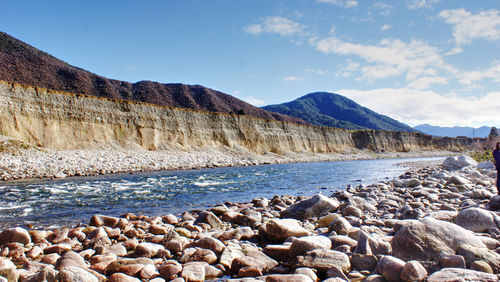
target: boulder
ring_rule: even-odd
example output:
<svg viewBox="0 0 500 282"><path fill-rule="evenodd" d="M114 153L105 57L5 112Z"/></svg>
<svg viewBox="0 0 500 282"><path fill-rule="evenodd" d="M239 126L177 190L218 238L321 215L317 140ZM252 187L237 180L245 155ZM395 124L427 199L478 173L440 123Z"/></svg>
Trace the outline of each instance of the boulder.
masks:
<svg viewBox="0 0 500 282"><path fill-rule="evenodd" d="M88 271L80 267L76 266L66 266L68 267L61 268L59 271L59 280L62 282L85 281L92 282L99 282L98 278L93 275Z"/></svg>
<svg viewBox="0 0 500 282"><path fill-rule="evenodd" d="M429 282L455 281L475 281L490 282L499 281L499 279L496 275L477 271L459 268L445 268L433 273L427 280Z"/></svg>
<svg viewBox="0 0 500 282"><path fill-rule="evenodd" d="M218 228L222 225L222 221L214 214L211 212L206 211L202 211L198 216L195 221L194 224L202 223L206 223L210 225L213 228Z"/></svg>
<svg viewBox="0 0 500 282"><path fill-rule="evenodd" d="M377 256L371 255L358 254L355 253L351 255L351 263L353 267L360 271L362 270L366 270L370 271L374 269L375 269L376 266L378 262Z"/></svg>
<svg viewBox="0 0 500 282"><path fill-rule="evenodd" d="M467 184L471 184L471 182L467 179L458 175L454 175L450 176L446 183L447 184L463 185Z"/></svg>
<svg viewBox="0 0 500 282"><path fill-rule="evenodd" d="M128 222L126 219L96 214L91 217L89 225L99 227L103 226L107 226L113 228L117 227L118 226L123 226Z"/></svg>
<svg viewBox="0 0 500 282"><path fill-rule="evenodd" d="M456 156L452 157L449 157L445 159L442 164L443 168L444 168L448 170L458 170L463 168L467 166L472 166L476 167L478 164L476 161L471 158L467 156Z"/></svg>
<svg viewBox="0 0 500 282"><path fill-rule="evenodd" d="M399 281L400 279L400 274L404 267L405 263L404 261L395 257L389 256L383 256L379 261L377 264L376 269L379 274L383 276L385 280L390 281Z"/></svg>
<svg viewBox="0 0 500 282"><path fill-rule="evenodd" d="M14 227L16 228L12 228L6 229L0 232L0 245L17 242L25 245L31 243L31 239L30 235L27 230L20 227Z"/></svg>
<svg viewBox="0 0 500 282"><path fill-rule="evenodd" d="M268 282L315 282L309 276L302 274L272 274L274 275L269 275L265 276L265 281Z"/></svg>
<svg viewBox="0 0 500 282"><path fill-rule="evenodd" d="M135 253L134 251L135 256L139 257L143 257L150 258L155 257L160 251L165 249L163 245L153 243L145 242L144 243L140 243L135 249Z"/></svg>
<svg viewBox="0 0 500 282"><path fill-rule="evenodd" d="M438 257L441 252L451 254L455 254L455 250L460 244L465 243L482 248L486 247L482 241L472 232L452 223L433 219L434 218L426 217L420 220L404 220L394 226L396 232L391 241L392 251L393 256L405 260L432 260Z"/></svg>
<svg viewBox="0 0 500 282"><path fill-rule="evenodd" d="M351 224L343 217L338 217L338 218L334 220L329 224L328 228L329 232L334 231L339 235L347 235L352 228L353 228Z"/></svg>
<svg viewBox="0 0 500 282"><path fill-rule="evenodd" d="M500 195L495 195L497 196L492 197L489 202L488 204L488 208L492 211L500 211Z"/></svg>
<svg viewBox="0 0 500 282"><path fill-rule="evenodd" d="M93 249L98 246L106 246L111 245L111 242L108 236L108 235L103 227L99 227L90 233L84 241L83 244L85 248L91 248Z"/></svg>
<svg viewBox="0 0 500 282"><path fill-rule="evenodd" d="M19 274L14 263L13 262L9 260L4 258L0 258L0 277L4 277L8 279L8 281L17 281L19 276Z"/></svg>
<svg viewBox="0 0 500 282"><path fill-rule="evenodd" d="M473 246L466 244L460 244L456 250L456 254L461 255L465 258L466 263L469 267L474 261L479 260L483 261L489 264L492 268L495 273L500 273L500 254L490 250L486 248L482 248Z"/></svg>
<svg viewBox="0 0 500 282"><path fill-rule="evenodd" d="M463 210L459 212L456 218L456 224L466 229L476 232L486 232L489 228L494 227L498 227L495 220L496 215L490 211L485 210L480 208L476 208L468 208ZM500 222L500 217L497 221Z"/></svg>
<svg viewBox="0 0 500 282"><path fill-rule="evenodd" d="M292 244L290 248L290 257L295 257L316 249L331 249L331 241L328 237L322 236L306 236L293 240Z"/></svg>
<svg viewBox="0 0 500 282"><path fill-rule="evenodd" d="M344 253L332 250L320 249L315 250L311 251L302 256L298 256L294 264L295 268L304 267L313 268L320 272L325 272L329 269L334 266L340 267L345 273L348 273L351 267L350 261L348 256Z"/></svg>
<svg viewBox="0 0 500 282"><path fill-rule="evenodd" d="M297 268L294 272L294 274L302 274L307 276L313 280L311 281L318 281L318 278L316 274L312 269L308 268Z"/></svg>
<svg viewBox="0 0 500 282"><path fill-rule="evenodd" d="M86 268L87 266L85 260L78 254L72 251L68 251L60 258L56 265L56 270L60 270L65 267L74 266L82 268Z"/></svg>
<svg viewBox="0 0 500 282"><path fill-rule="evenodd" d="M492 162L488 161L486 161L478 163L477 168L478 169L486 169L491 170L495 169L495 167Z"/></svg>
<svg viewBox="0 0 500 282"><path fill-rule="evenodd" d="M220 240L210 237L205 237L195 241L192 245L199 248L208 249L219 255L221 254L225 247L225 246Z"/></svg>
<svg viewBox="0 0 500 282"><path fill-rule="evenodd" d="M265 254L274 259L280 261L287 261L290 257L290 249L291 245L274 245L268 244L263 250Z"/></svg>
<svg viewBox="0 0 500 282"><path fill-rule="evenodd" d="M401 280L406 281L423 281L427 275L428 274L426 269L417 261L407 261L400 273L400 276Z"/></svg>
<svg viewBox="0 0 500 282"><path fill-rule="evenodd" d="M213 251L206 249L194 247L195 248L188 248L184 250L182 255L179 259L179 262L184 263L188 262L195 261L207 262L208 264L212 264L216 262L217 261L217 257L215 253Z"/></svg>
<svg viewBox="0 0 500 282"><path fill-rule="evenodd" d="M318 194L310 198L295 203L289 207L281 213L281 218L292 218L301 220L308 219L314 217L319 217L337 209L340 204L337 199L330 198L320 194Z"/></svg>
<svg viewBox="0 0 500 282"><path fill-rule="evenodd" d="M290 237L300 237L310 235L310 232L301 226L299 221L294 219L272 219L267 222L259 227L259 237L265 240L273 241L277 242L281 242Z"/></svg>
<svg viewBox="0 0 500 282"><path fill-rule="evenodd" d="M453 255L441 254L438 260L438 264L443 268L466 268L466 263L464 257L460 255Z"/></svg>
<svg viewBox="0 0 500 282"><path fill-rule="evenodd" d="M141 280L132 276L127 275L123 273L115 273L111 275L107 281L110 282L140 282Z"/></svg>
<svg viewBox="0 0 500 282"><path fill-rule="evenodd" d="M252 268L263 274L267 272L274 267L279 264L274 260L263 253L257 250L247 250L245 256L239 257L234 259L231 264L231 272L237 276L242 268Z"/></svg>

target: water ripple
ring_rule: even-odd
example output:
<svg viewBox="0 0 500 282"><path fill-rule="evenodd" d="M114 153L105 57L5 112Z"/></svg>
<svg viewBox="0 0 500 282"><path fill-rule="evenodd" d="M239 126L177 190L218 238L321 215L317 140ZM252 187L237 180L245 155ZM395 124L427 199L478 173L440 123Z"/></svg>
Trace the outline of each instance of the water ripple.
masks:
<svg viewBox="0 0 500 282"><path fill-rule="evenodd" d="M31 224L38 226L70 225L88 221L91 215L101 213L116 216L129 212L139 214L158 215L170 213L179 213L192 209L202 209L211 205L228 201L237 202L245 202L257 197L272 198L275 194L308 195L319 193L330 194L349 185L358 185L362 183L372 183L400 175L406 169L395 164L411 159L397 160L377 160L286 164L180 171L167 171L132 174L125 174L12 183L0 185L0 228Z"/></svg>

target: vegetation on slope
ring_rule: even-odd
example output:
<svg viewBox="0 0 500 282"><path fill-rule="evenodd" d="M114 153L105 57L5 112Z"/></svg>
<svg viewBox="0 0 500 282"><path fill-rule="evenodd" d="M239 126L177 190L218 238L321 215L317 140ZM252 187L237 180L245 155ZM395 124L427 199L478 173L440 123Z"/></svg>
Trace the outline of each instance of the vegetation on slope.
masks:
<svg viewBox="0 0 500 282"><path fill-rule="evenodd" d="M363 107L351 100L343 96L337 94L325 92L318 92L309 94L290 102L282 104L261 107L266 110L296 117L300 118L313 125L344 128L349 129L370 129L394 131L418 132L412 128L389 117L379 114L367 108Z"/></svg>
<svg viewBox="0 0 500 282"><path fill-rule="evenodd" d="M143 81L132 83L109 79L70 65L11 36L0 31L0 80L19 83L53 90L84 94L102 97L151 103L153 104L213 112L230 113L243 113L247 115L267 119L295 122L304 124L305 122L300 119L266 111L242 101L230 95L198 85L170 84L165 84L149 81Z"/></svg>

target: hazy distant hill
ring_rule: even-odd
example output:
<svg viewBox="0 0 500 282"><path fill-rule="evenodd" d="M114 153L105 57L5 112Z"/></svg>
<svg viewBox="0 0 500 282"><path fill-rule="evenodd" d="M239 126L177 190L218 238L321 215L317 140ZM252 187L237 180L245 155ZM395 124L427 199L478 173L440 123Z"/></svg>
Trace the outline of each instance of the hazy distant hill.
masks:
<svg viewBox="0 0 500 282"><path fill-rule="evenodd" d="M265 111L227 94L198 85L172 84L165 84L149 81L143 81L132 83L106 78L68 64L13 37L0 31L0 80L36 86L49 89L110 98L147 102L153 104L213 112L238 113L262 118L304 123L306 122L299 119Z"/></svg>
<svg viewBox="0 0 500 282"><path fill-rule="evenodd" d="M300 118L313 125L334 127L350 129L370 129L396 131L417 132L413 128L386 116L377 113L367 108L361 106L355 102L345 97L338 94L325 92L318 92L309 94L290 102L281 104L265 106L261 108L266 110Z"/></svg>
<svg viewBox="0 0 500 282"><path fill-rule="evenodd" d="M453 127L447 127L433 126L428 124L419 125L414 127L414 129L421 131L421 132L435 136L442 136L455 137L459 136L476 137L487 137L491 131L491 127L483 126L479 128L467 127L461 127L457 126Z"/></svg>

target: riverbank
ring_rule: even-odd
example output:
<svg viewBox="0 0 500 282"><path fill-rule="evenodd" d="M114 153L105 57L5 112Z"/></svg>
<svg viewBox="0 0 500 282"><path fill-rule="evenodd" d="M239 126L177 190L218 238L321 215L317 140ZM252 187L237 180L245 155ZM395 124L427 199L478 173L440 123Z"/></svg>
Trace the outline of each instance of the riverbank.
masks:
<svg viewBox="0 0 500 282"><path fill-rule="evenodd" d="M399 152L374 152L367 150L352 150L341 153L332 154L308 153L287 153L280 155L272 153L256 154L242 148L216 147L205 147L201 149L188 151L180 150L164 150L150 151L139 148L125 148L118 146L110 146L89 150L60 150L34 147L23 143L17 143L4 137L0 142L4 144L0 153L0 180L6 181L18 179L41 178L60 178L74 176L90 176L94 175L146 171L174 170L240 166L302 162L355 160L387 158L407 158L445 156L456 154L448 151L421 151Z"/></svg>
<svg viewBox="0 0 500 282"><path fill-rule="evenodd" d="M500 231L499 220L500 196L494 196L494 169L486 165L477 166L470 158L456 158L445 162L445 167L418 168L424 163L414 163L414 171L405 173L400 177L366 186L352 187L328 197L319 194L312 197L276 196L270 199L258 198L246 203L227 202L202 211L187 211L180 216L169 214L153 217L125 214L121 217L94 215L88 224L55 230L26 230L19 227L0 231L0 275L12 279L83 281L171 281L201 281L233 278L237 281L368 281L462 281L498 281L500 270Z"/></svg>

